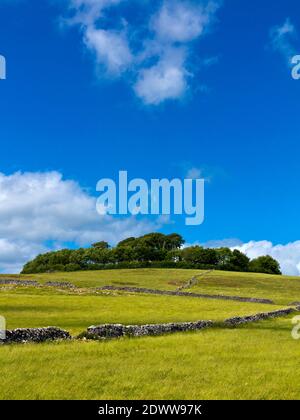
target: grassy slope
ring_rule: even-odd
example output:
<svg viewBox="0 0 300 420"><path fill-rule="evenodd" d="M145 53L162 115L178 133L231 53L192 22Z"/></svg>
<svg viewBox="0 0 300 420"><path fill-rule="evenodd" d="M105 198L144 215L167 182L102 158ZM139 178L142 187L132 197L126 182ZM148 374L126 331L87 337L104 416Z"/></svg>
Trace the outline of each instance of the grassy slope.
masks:
<svg viewBox="0 0 300 420"><path fill-rule="evenodd" d="M93 287L107 285L118 285L123 286L130 285L138 287L144 287L160 289L173 290L194 276L202 273L206 273L199 277L199 281L198 285L193 287L191 291L215 294L235 295L273 299L276 303L286 305L296 300L300 301L300 277L279 276L251 273L242 273L215 271L209 273L197 270L155 269L138 269L136 270L111 270L69 273L57 273L21 276L23 277L36 279L42 282L52 280L68 281L82 287Z"/></svg>
<svg viewBox="0 0 300 420"><path fill-rule="evenodd" d="M110 294L104 295L77 295L67 291L59 293L53 289L13 288L0 291L0 314L7 318L7 328L28 327L59 326L68 330L74 334L84 331L88 326L103 323L114 323L135 324L169 322L192 321L203 319L220 321L236 315L247 315L264 311L277 310L279 306L204 299L200 299L171 296Z"/></svg>
<svg viewBox="0 0 300 420"><path fill-rule="evenodd" d="M298 366L299 342L292 339L290 334L291 326L290 317L269 321L265 321L236 329L221 330L217 329L207 330L198 333L182 334L151 338L128 339L106 342L91 342L14 346L3 347L0 352L1 389L0 398L16 398L43 399L47 398L78 399L137 399L141 398L150 399L213 399L217 398L242 399L300 399L300 373Z"/></svg>
<svg viewBox="0 0 300 420"><path fill-rule="evenodd" d="M291 338L291 316L271 321L265 321L234 329L211 329L192 334L187 333L151 338L127 339L105 342L81 342L17 345L0 347L0 367L1 385L0 398L76 398L80 399L117 398L133 399L138 398L204 399L223 398L300 399L298 365L299 343ZM276 305L256 305L245 303L164 296L129 295L116 293L96 296L94 290L83 290L76 292L46 289L0 287L0 314L7 315L9 327L56 324L69 329L74 333L80 331L88 325L100 322L153 322L184 321L202 318L219 320L234 315L276 309ZM283 305L300 299L300 278L295 278L239 273L213 272L202 277L192 291L270 298ZM84 287L100 286L105 284L126 285L173 290L200 271L191 270L128 270L49 274L26 277L42 280L65 280Z"/></svg>
<svg viewBox="0 0 300 420"><path fill-rule="evenodd" d="M229 295L252 296L263 298L271 298L275 303L280 304L287 305L294 301L300 301L300 277L279 276L250 273L238 273L214 271L204 276L199 278L198 284L192 288L194 292L206 292L214 294L222 293Z"/></svg>
<svg viewBox="0 0 300 420"><path fill-rule="evenodd" d="M120 270L111 270L85 271L70 273L65 272L59 273L50 273L31 275L22 275L21 278L37 280L41 282L52 281L68 281L80 287L100 287L106 285L124 286L145 287L155 289L170 290L174 290L179 286L184 283L190 278L195 275L201 273L200 270L154 269L122 269Z"/></svg>

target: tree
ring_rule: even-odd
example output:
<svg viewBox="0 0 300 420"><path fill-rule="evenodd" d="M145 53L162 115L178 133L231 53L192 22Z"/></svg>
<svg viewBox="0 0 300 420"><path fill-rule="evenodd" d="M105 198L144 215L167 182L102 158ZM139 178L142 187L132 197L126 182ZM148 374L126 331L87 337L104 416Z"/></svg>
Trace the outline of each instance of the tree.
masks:
<svg viewBox="0 0 300 420"><path fill-rule="evenodd" d="M105 241L101 241L99 242L93 243L92 246L94 248L104 249L108 249L110 247L108 243Z"/></svg>
<svg viewBox="0 0 300 420"><path fill-rule="evenodd" d="M184 245L185 241L182 236L176 233L174 233L166 236L166 242L167 248L168 250L172 250L179 249Z"/></svg>
<svg viewBox="0 0 300 420"><path fill-rule="evenodd" d="M230 268L234 270L243 272L244 271L248 271L249 269L249 265L250 259L244 254L238 250L234 250L228 264L230 267Z"/></svg>
<svg viewBox="0 0 300 420"><path fill-rule="evenodd" d="M96 247L94 248L90 248L86 249L83 256L83 260L85 264L106 264L110 262L111 262L111 255L112 251L111 250L107 248Z"/></svg>
<svg viewBox="0 0 300 420"><path fill-rule="evenodd" d="M158 250L166 249L167 241L167 239L165 235L160 233L152 233L145 235L138 239L139 243L142 243L142 245L147 247L148 248Z"/></svg>
<svg viewBox="0 0 300 420"><path fill-rule="evenodd" d="M166 266L171 263L178 263L178 266L188 267L207 266L214 268L221 268L225 270L240 271L249 271L249 258L237 250L232 251L228 248L215 249L198 246L194 246L186 248L182 248L185 241L181 235L174 233L167 235L157 232L153 232L137 238L131 237L121 241L114 248L110 248L107 242L103 241L97 242L93 244L88 248L72 249L66 249L54 251L39 255L31 261L24 265L23 272L27 274L34 273L56 271L68 271L94 269L113 268L119 266L146 266L154 262L153 266ZM270 257L265 257L251 261L251 270L276 274L280 274L280 268L278 263Z"/></svg>
<svg viewBox="0 0 300 420"><path fill-rule="evenodd" d="M249 265L249 271L254 272L265 273L270 274L281 275L280 265L279 265L278 261L271 257L272 256L266 255L268 256L262 256L252 260Z"/></svg>
<svg viewBox="0 0 300 420"><path fill-rule="evenodd" d="M122 247L133 247L135 244L137 240L135 237L130 237L121 241L117 244L117 248Z"/></svg>
<svg viewBox="0 0 300 420"><path fill-rule="evenodd" d="M229 264L233 254L230 248L226 247L224 247L216 249L217 257L218 261L218 265L223 266L227 266L225 265Z"/></svg>
<svg viewBox="0 0 300 420"><path fill-rule="evenodd" d="M215 249L208 248L204 248L200 246L191 246L193 247L184 248L181 252L181 253L183 260L189 263L193 264L214 265L218 262L217 253Z"/></svg>
<svg viewBox="0 0 300 420"><path fill-rule="evenodd" d="M128 262L133 261L134 257L134 252L132 248L128 246L118 246L110 251L111 253L111 257L112 261L117 263L124 262Z"/></svg>

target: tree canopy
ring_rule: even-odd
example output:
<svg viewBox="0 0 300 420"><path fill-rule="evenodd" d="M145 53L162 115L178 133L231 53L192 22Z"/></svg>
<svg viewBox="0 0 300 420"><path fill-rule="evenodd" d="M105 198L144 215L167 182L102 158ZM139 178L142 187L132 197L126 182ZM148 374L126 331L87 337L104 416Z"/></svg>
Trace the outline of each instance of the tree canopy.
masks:
<svg viewBox="0 0 300 420"><path fill-rule="evenodd" d="M248 271L275 274L281 274L279 263L270 256L262 256L251 261L247 256L238 250L233 250L229 248L206 248L198 245L194 246L184 247L185 241L181 235L176 233L167 235L160 233L150 233L139 237L130 237L121 241L114 247L110 247L106 241L99 241L86 248L72 249L64 249L39 255L31 261L24 265L22 273L26 274L47 272L89 270L120 268L158 267L175 268L186 268L215 269L233 271Z"/></svg>

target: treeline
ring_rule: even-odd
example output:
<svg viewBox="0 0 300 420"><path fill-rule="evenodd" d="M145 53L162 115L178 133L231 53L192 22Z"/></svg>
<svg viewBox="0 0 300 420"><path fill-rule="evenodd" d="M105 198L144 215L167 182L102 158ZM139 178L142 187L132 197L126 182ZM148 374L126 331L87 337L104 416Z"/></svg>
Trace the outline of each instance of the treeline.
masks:
<svg viewBox="0 0 300 420"><path fill-rule="evenodd" d="M155 267L160 268L178 268L215 269L231 271L256 272L274 274L281 274L279 263L270 256L264 256L251 260L244 254L237 250L232 250L226 247L213 249L199 246L183 247L185 242L181 235L175 233L168 235L157 233L151 233L138 238L131 237L120 242L114 247L110 247L108 243L103 241L95 243L90 248L66 249L45 253L38 256L23 267L22 274L42 273L49 272L110 269Z"/></svg>

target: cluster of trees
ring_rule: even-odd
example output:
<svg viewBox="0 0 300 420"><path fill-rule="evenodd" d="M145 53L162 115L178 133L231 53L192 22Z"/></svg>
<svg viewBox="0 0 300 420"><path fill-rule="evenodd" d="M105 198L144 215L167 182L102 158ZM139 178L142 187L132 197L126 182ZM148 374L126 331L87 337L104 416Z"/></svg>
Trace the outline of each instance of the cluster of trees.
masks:
<svg viewBox="0 0 300 420"><path fill-rule="evenodd" d="M199 246L183 247L185 242L181 235L175 233L168 235L157 233L151 233L138 238L130 237L118 243L113 249L108 243L103 241L95 243L90 248L82 248L74 250L66 249L46 253L39 255L33 260L24 265L22 273L26 274L61 271L95 270L117 268L135 268L150 267L181 268L218 269L232 271L247 271L274 274L281 274L279 263L268 255L251 260L244 254L237 250L232 250L228 248L206 248Z"/></svg>

